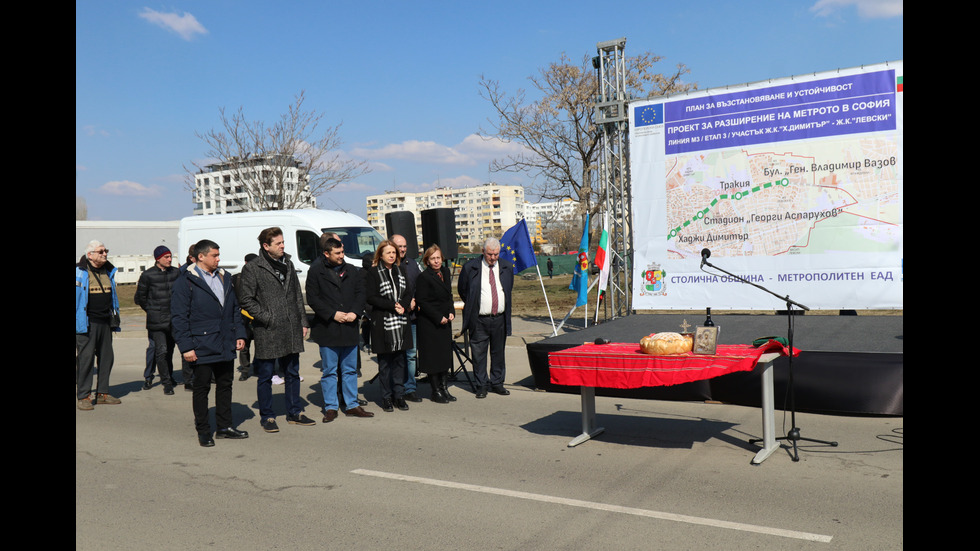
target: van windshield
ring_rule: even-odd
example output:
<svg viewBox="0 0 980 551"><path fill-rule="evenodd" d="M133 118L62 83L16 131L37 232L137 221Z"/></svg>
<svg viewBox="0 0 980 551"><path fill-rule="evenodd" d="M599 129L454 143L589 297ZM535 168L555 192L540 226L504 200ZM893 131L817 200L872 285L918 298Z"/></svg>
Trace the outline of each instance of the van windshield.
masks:
<svg viewBox="0 0 980 551"><path fill-rule="evenodd" d="M328 233L336 233L339 237L344 246L345 256L358 259L362 259L366 256L373 256L378 246L384 239L381 234L374 229L369 227L335 227L333 228L323 228L321 232Z"/></svg>

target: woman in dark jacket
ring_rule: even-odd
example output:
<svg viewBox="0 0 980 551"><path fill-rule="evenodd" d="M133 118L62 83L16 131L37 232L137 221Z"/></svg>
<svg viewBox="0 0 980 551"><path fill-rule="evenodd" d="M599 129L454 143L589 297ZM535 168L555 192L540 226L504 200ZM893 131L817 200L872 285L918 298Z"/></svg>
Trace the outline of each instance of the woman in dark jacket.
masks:
<svg viewBox="0 0 980 551"><path fill-rule="evenodd" d="M454 310L450 270L444 265L441 250L437 245L432 245L423 254L423 264L427 267L416 280L417 342L416 347L419 355L418 370L428 374L432 391L431 398L433 402L444 403L457 400L448 393L447 382L448 372L452 366L452 321L454 317Z"/></svg>
<svg viewBox="0 0 980 551"><path fill-rule="evenodd" d="M371 347L378 356L380 385L382 393L381 407L387 412L393 411L393 406L401 410L409 410L403 395L407 367L404 352L413 347L411 327L408 316L413 307L412 289L403 269L397 265L397 246L387 239L378 246L372 267L367 270L366 285L367 302L372 308Z"/></svg>

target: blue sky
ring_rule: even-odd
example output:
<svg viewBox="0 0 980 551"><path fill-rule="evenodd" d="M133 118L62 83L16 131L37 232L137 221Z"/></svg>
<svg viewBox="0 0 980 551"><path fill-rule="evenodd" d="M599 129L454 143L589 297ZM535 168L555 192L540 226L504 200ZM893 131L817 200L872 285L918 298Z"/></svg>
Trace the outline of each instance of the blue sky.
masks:
<svg viewBox="0 0 980 551"><path fill-rule="evenodd" d="M106 0L76 1L76 196L84 199L90 220L174 220L193 214L190 193L185 187L185 167L204 160L205 145L194 133L220 127L219 109L242 110L250 120L274 121L304 90L307 107L324 113L325 124L342 124L343 155L368 162L373 171L320 197L319 208L344 209L364 217L366 196L390 190L417 191L442 186L460 187L494 181L509 184L525 183L519 175L489 173L489 161L506 153L507 144L483 142L474 136L494 113L478 93L481 74L512 91L528 85L527 78L565 53L574 61L596 55L596 43L626 37L626 56L649 51L664 57L655 71L667 73L683 62L691 71L685 80L703 89L903 59L903 13L901 0L619 1L540 0L479 2L459 1L334 1L172 0L164 4Z"/></svg>

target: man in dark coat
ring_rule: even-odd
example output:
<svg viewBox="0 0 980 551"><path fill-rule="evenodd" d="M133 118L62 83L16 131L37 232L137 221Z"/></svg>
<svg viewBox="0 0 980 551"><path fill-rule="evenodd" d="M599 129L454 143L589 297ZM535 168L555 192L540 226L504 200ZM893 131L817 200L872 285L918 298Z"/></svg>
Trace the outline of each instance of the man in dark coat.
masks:
<svg viewBox="0 0 980 551"><path fill-rule="evenodd" d="M415 289L417 279L421 272L420 267L416 261L408 256L408 247L406 238L399 234L393 234L390 239L396 246L398 250L398 264L403 270L408 280L409 287ZM413 347L405 351L405 360L406 370L404 388L404 398L409 401L416 402L423 402L417 394L416 374L417 370L417 349ZM414 310L414 293L410 298L413 302L409 319L413 342L417 342L417 320Z"/></svg>
<svg viewBox="0 0 980 551"><path fill-rule="evenodd" d="M257 380L257 396L260 413L260 422L265 432L279 432L272 406L272 379L277 361L285 374L285 394L288 423L311 427L316 422L304 415L300 396L299 355L304 349L304 343L309 331L301 289L296 271L285 249L283 231L277 227L263 229L258 238L261 248L256 258L243 267L241 279L241 307L253 319L252 327L255 350L253 365Z"/></svg>
<svg viewBox="0 0 980 551"><path fill-rule="evenodd" d="M134 302L145 311L148 336L153 346L153 355L149 357L144 372L144 389L148 389L152 386L153 372L153 365L156 365L165 394L174 395L173 364L173 353L175 345L171 330L170 304L173 285L180 274L179 269L172 266L172 252L165 246L161 245L154 250L155 264L140 275L134 297Z"/></svg>
<svg viewBox="0 0 980 551"><path fill-rule="evenodd" d="M359 403L357 396L357 369L359 334L358 324L365 307L365 294L364 279L357 268L345 261L343 243L329 235L325 234L321 237L321 249L324 255L314 262L307 276L306 287L307 300L315 315L310 337L320 348L322 374L320 383L324 402L324 424L337 419L339 409L338 390L338 377L344 404L349 408L344 410L345 415L357 417L373 417L374 413L366 411Z"/></svg>
<svg viewBox="0 0 980 551"><path fill-rule="evenodd" d="M505 375L505 351L506 337L511 334L511 294L514 282L513 265L500 257L500 243L496 238L485 240L482 256L468 261L460 271L457 286L458 292L464 303L462 325L463 330L469 331L473 372L477 385L476 398L486 398L488 388L499 395L508 395L509 391L503 386ZM488 350L489 352L490 371L488 378L487 365Z"/></svg>
<svg viewBox="0 0 980 551"><path fill-rule="evenodd" d="M194 370L192 406L200 445L206 447L214 446L210 426L208 400L212 376L215 380L215 416L217 425L216 438L242 439L249 437L247 432L233 428L231 404L235 354L244 346L244 331L241 324L239 304L232 286L230 275L218 266L220 259L219 245L209 240L201 240L195 246L196 262L187 266L175 283L171 300L171 321L174 340L183 357Z"/></svg>

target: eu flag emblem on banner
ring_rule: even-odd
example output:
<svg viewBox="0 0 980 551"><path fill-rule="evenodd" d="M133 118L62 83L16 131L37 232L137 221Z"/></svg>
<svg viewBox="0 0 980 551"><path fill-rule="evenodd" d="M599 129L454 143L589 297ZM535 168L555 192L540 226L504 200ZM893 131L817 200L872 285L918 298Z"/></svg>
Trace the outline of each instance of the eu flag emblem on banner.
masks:
<svg viewBox="0 0 980 551"><path fill-rule="evenodd" d="M634 127L639 127L657 124L661 124L664 122L663 115L663 104L653 104L635 108L634 111L633 123Z"/></svg>
<svg viewBox="0 0 980 551"><path fill-rule="evenodd" d="M528 229L525 221L523 218L520 222L506 231L500 240L501 248L501 257L511 261L514 266L514 272L518 273L531 266L537 265L535 256Z"/></svg>

